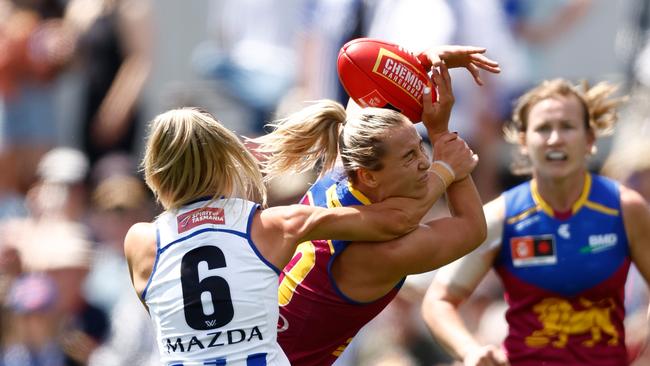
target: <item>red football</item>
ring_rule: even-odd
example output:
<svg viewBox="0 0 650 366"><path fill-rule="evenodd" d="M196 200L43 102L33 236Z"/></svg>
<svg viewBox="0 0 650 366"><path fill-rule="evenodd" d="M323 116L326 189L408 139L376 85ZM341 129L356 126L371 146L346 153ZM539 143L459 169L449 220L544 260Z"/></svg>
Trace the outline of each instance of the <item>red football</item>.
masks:
<svg viewBox="0 0 650 366"><path fill-rule="evenodd" d="M361 107L385 107L397 110L414 122L420 122L422 111L422 93L430 80L424 67L415 55L397 45L377 39L359 38L346 43L340 50L337 63L339 78L348 95ZM436 101L435 88L432 88L432 99Z"/></svg>

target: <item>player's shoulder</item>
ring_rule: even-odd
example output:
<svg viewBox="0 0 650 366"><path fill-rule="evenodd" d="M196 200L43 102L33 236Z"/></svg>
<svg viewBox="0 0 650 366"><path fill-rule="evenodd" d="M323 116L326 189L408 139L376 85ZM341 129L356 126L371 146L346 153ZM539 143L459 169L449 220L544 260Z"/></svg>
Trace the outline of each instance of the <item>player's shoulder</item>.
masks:
<svg viewBox="0 0 650 366"><path fill-rule="evenodd" d="M150 222L140 222L133 224L130 228L127 233L127 237L131 236L132 237L144 237L148 236L152 234L155 236L155 224Z"/></svg>
<svg viewBox="0 0 650 366"><path fill-rule="evenodd" d="M155 250L156 246L156 231L155 224L147 222L140 222L131 226L125 237L124 246L125 254L130 255L136 255L142 251L150 248Z"/></svg>

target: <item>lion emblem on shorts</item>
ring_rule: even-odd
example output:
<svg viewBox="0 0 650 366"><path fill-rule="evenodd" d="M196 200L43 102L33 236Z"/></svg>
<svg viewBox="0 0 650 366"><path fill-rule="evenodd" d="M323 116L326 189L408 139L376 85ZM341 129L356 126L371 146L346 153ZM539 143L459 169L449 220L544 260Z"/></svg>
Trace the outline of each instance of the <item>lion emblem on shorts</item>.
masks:
<svg viewBox="0 0 650 366"><path fill-rule="evenodd" d="M611 346L616 346L619 342L619 333L611 321L610 315L615 306L613 299L609 298L594 302L580 297L580 303L585 309L576 311L571 304L566 300L558 298L546 298L533 307L533 311L538 314L538 318L544 328L535 331L524 340L529 347L544 347L550 343L557 348L564 348L568 342L569 336L591 333L591 338L582 342L583 346L592 347L603 340L603 332L611 338L606 343Z"/></svg>

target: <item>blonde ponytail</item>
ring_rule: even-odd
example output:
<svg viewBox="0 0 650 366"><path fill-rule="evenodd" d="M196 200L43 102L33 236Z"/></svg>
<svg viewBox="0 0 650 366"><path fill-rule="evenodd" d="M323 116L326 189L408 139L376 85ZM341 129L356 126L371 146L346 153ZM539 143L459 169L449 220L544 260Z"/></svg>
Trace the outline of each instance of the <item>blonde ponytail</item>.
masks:
<svg viewBox="0 0 650 366"><path fill-rule="evenodd" d="M343 106L335 101L327 100L320 100L284 119L278 120L268 125L273 131L263 136L250 140L260 145L255 149L265 156L266 160L262 162L262 170L266 175L266 180L285 174L298 174L313 169L320 163L322 173L329 171L334 167L337 158L339 133L346 118L346 112Z"/></svg>

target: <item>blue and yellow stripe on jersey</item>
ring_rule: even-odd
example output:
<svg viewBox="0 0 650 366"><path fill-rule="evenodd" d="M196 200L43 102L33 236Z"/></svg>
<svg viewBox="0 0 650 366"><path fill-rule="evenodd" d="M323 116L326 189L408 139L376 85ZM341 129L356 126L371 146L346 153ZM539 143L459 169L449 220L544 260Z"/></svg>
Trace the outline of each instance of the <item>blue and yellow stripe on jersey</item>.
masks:
<svg viewBox="0 0 650 366"><path fill-rule="evenodd" d="M347 178L342 176L344 172L337 170L329 173L319 180L311 187L302 201L303 203L315 206L326 207L330 208L335 207L342 207L356 205L367 205L371 204L370 199L357 189L353 187L351 183ZM327 240L332 254L338 251L350 242L337 240Z"/></svg>

